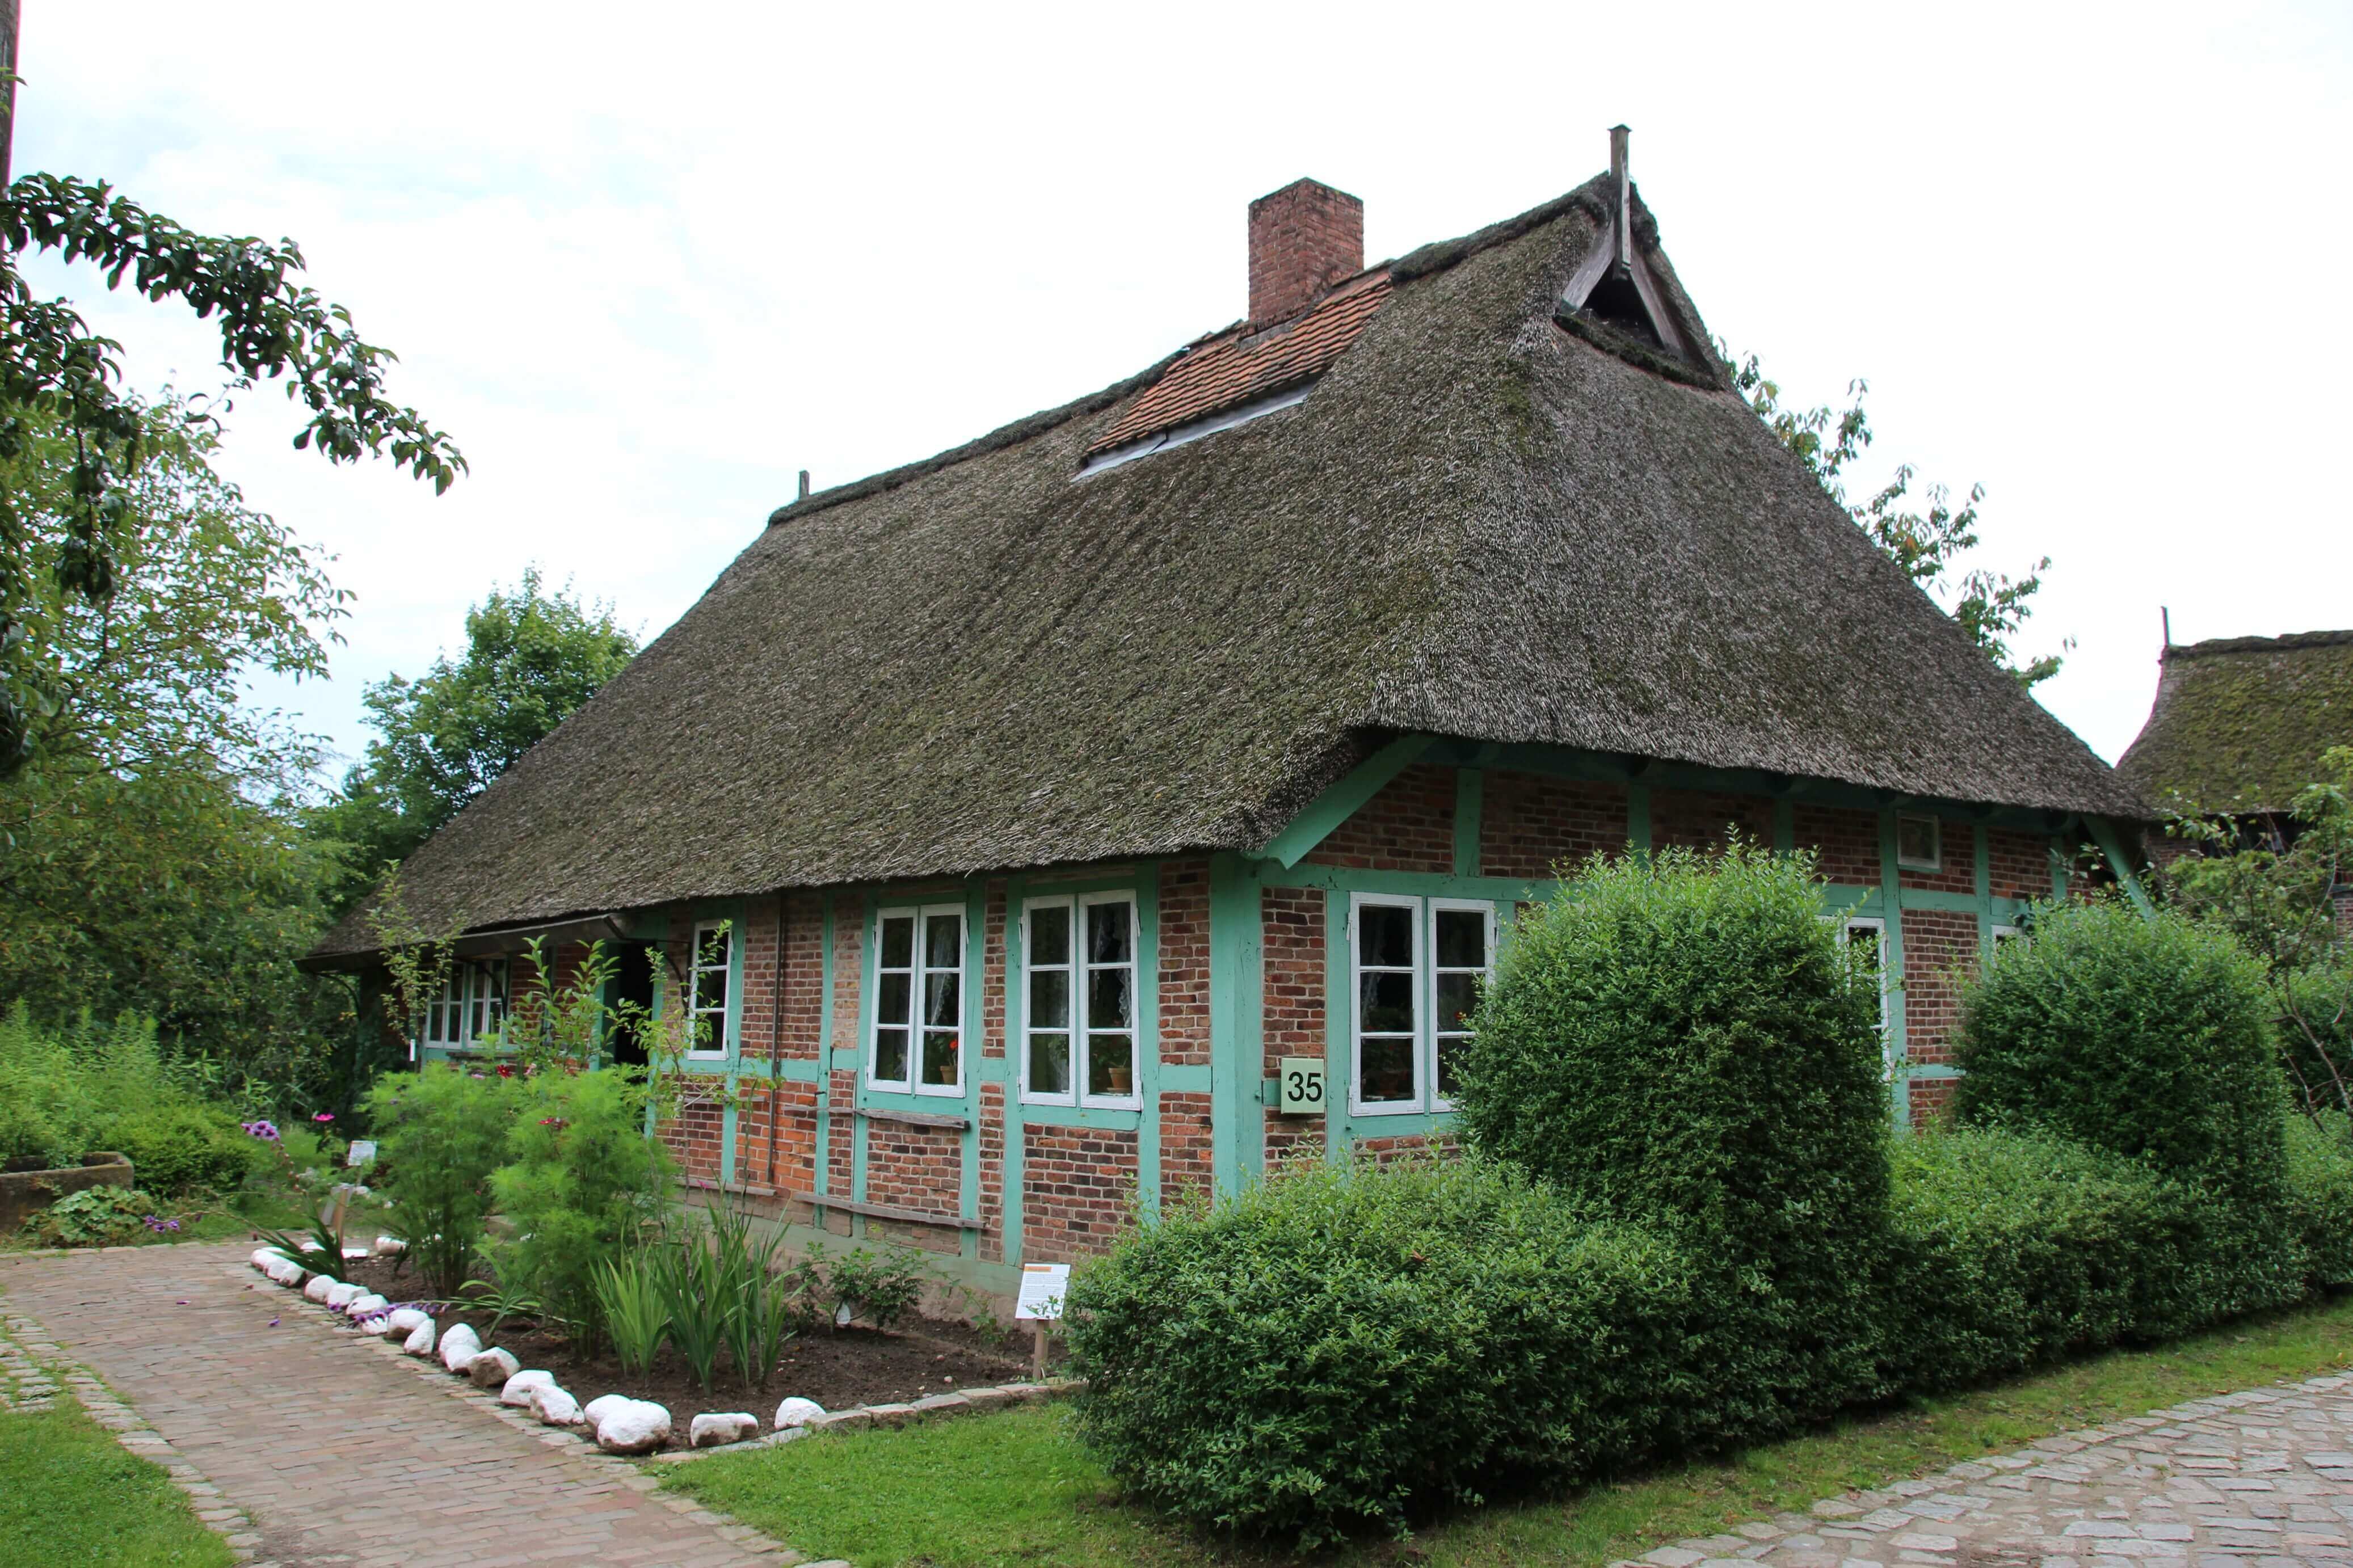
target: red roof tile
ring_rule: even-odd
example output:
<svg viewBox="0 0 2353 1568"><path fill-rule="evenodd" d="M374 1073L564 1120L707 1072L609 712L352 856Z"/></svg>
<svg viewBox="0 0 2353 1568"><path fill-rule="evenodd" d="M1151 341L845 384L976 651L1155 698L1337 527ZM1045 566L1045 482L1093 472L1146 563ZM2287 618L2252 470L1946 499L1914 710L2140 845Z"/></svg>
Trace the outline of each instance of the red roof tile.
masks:
<svg viewBox="0 0 2353 1568"><path fill-rule="evenodd" d="M1090 455L1112 449L1310 381L1328 368L1355 341L1391 293L1390 276L1384 270L1354 279L1292 322L1256 333L1237 327L1188 351L1137 398L1090 450Z"/></svg>

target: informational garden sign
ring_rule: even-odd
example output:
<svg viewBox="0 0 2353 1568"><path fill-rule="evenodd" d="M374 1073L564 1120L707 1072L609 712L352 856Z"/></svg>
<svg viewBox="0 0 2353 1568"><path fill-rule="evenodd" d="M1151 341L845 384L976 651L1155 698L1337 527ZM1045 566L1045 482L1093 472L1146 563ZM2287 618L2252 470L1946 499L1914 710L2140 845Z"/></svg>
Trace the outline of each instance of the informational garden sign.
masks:
<svg viewBox="0 0 2353 1568"><path fill-rule="evenodd" d="M1067 1290L1071 1267L1067 1264L1024 1264L1015 1315L1017 1321L1042 1321L1058 1320L1061 1316L1062 1300Z"/></svg>

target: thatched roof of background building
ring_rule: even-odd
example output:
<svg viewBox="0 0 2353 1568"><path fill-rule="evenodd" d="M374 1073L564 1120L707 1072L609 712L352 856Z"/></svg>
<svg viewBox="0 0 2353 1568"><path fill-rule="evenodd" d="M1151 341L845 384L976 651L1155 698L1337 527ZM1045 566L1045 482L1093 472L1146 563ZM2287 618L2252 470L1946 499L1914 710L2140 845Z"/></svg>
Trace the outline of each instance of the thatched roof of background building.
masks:
<svg viewBox="0 0 2353 1568"><path fill-rule="evenodd" d="M2164 649L2159 688L2148 720L2116 767L2120 775L2158 807L2237 814L2284 813L2301 790L2318 779L2320 754L2331 746L2353 745L2353 631L2327 631L2282 637L2217 639Z"/></svg>
<svg viewBox="0 0 2353 1568"><path fill-rule="evenodd" d="M2132 816L2132 795L1872 544L1708 365L1657 374L1637 346L1554 322L1553 302L1596 238L1608 185L1600 179L1529 214L1383 268L1385 300L1300 405L1080 479L1083 459L1167 365L949 453L785 507L686 616L414 856L403 871L409 910L427 925L522 922L702 896L1259 846L1366 752L1401 731L1574 747L1842 781L1908 795ZM1639 240L1689 328L1708 341L1637 203ZM325 940L322 956L372 945L356 916Z"/></svg>

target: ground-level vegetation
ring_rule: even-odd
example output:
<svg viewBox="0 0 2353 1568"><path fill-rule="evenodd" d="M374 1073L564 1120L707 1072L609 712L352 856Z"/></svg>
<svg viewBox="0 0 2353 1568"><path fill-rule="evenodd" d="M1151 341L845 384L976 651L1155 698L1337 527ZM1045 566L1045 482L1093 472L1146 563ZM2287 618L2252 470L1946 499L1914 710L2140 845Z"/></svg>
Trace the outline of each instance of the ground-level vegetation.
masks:
<svg viewBox="0 0 2353 1568"><path fill-rule="evenodd" d="M48 1410L0 1409L0 1562L14 1563L69 1563L100 1568L222 1568L235 1561L231 1549L195 1518L188 1500L154 1462L132 1455L77 1405L69 1394L60 1392Z"/></svg>

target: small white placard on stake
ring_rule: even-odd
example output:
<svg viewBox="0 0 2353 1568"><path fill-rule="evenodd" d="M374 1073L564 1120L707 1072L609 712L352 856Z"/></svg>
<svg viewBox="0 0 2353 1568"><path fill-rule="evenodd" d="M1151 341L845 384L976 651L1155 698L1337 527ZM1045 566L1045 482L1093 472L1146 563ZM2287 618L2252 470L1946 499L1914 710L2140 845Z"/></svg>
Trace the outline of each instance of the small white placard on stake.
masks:
<svg viewBox="0 0 2353 1568"><path fill-rule="evenodd" d="M354 1140L349 1146L347 1157L347 1167L355 1167L373 1162L376 1156L376 1142L369 1140Z"/></svg>
<svg viewBox="0 0 2353 1568"><path fill-rule="evenodd" d="M1015 1315L1017 1321L1054 1321L1061 1316L1062 1299L1067 1290L1071 1267L1067 1264L1024 1264Z"/></svg>

